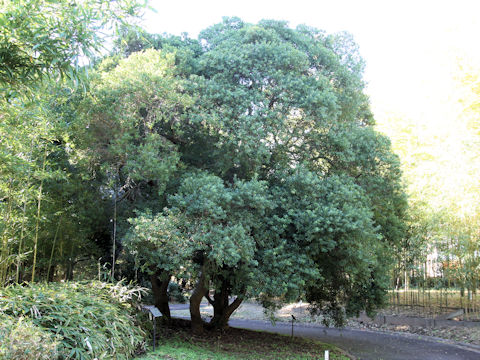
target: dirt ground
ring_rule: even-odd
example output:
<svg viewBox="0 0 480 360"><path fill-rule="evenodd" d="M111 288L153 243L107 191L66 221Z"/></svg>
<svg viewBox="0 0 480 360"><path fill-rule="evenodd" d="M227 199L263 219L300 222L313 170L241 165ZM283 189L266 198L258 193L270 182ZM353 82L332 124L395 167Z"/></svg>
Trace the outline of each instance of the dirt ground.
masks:
<svg viewBox="0 0 480 360"><path fill-rule="evenodd" d="M219 355L226 355L218 357L222 359L241 359L245 360L262 359L270 360L285 359L298 359L311 360L318 359L320 354L324 354L325 350L329 350L331 360L348 360L353 358L343 351L330 344L326 344L310 339L299 337L293 337L272 333L231 327L220 331L216 330L206 330L203 334L197 335L192 335L190 328L191 325L189 320L181 319L175 319L173 323L169 326L164 326L160 328L159 339L159 344L166 343L173 343L173 346L179 340L185 344L193 345L197 348L209 350ZM191 357L172 357L172 359L182 359Z"/></svg>

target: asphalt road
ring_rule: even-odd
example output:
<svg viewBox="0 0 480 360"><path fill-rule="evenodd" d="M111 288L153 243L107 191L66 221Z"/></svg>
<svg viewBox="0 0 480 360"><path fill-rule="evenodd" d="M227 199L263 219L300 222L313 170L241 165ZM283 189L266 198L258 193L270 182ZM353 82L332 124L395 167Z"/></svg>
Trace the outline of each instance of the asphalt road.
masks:
<svg viewBox="0 0 480 360"><path fill-rule="evenodd" d="M472 349L462 346L443 343L432 338L415 336L408 336L363 330L351 329L346 328L342 330L317 326L301 325L294 325L294 335L309 338L336 345L359 359L366 360L455 360L459 359L466 360L480 360L480 350ZM255 330L261 330L284 334L291 334L291 325L284 323L279 323L275 326L267 322L248 320L230 320L230 326Z"/></svg>
<svg viewBox="0 0 480 360"><path fill-rule="evenodd" d="M464 345L444 343L436 339L424 336L395 334L346 328L342 329L329 328L318 326L295 324L294 329L294 335L333 344L343 349L360 360L480 360L480 349ZM291 334L291 325L287 323L278 323L274 325L268 322L255 320L241 320L233 319L229 322L229 326L254 330L259 330L285 334ZM186 309L189 305L173 305L172 310Z"/></svg>

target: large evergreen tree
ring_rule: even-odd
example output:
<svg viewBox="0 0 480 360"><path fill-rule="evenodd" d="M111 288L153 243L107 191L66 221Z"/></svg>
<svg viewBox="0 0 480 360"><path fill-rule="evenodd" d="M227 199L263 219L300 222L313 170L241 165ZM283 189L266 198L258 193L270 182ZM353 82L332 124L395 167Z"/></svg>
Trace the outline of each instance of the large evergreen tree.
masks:
<svg viewBox="0 0 480 360"><path fill-rule="evenodd" d="M352 39L346 34L331 35L303 26L291 30L285 22L263 21L255 25L231 17L201 33L198 42L188 39L165 38L157 43L163 57L172 54L175 64L169 82L183 84L173 93L189 95L189 101L180 108L171 109L167 117L156 117L155 133L167 144L174 147L179 160L170 171L169 176L160 181L164 190L158 200L165 208L156 215L140 215L126 238L128 249L138 255L145 249L148 253L142 256L151 272L168 270L168 276L184 277L195 284L190 305L194 329L200 331L202 326L199 309L200 300L205 296L215 309L211 326L222 327L244 298L257 297L266 306L275 306L275 302L306 297L316 309L328 312L338 324L342 322L344 309L349 313L373 309L383 302L390 247L403 239L405 202L397 159L391 152L389 141L375 132L367 98L363 92L362 63ZM124 102L139 120L165 107L161 105L147 109L132 102ZM152 241L160 245L155 248L162 261L151 259ZM155 157L166 160L173 152L157 151ZM174 251L171 242L184 245L181 253ZM136 132L142 132L142 126L136 126ZM153 236L144 236L149 230Z"/></svg>

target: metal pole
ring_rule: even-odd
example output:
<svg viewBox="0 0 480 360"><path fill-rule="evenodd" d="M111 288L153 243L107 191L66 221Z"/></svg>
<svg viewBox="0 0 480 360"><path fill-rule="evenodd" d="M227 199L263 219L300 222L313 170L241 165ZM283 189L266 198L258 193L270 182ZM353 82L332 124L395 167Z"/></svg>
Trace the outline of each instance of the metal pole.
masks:
<svg viewBox="0 0 480 360"><path fill-rule="evenodd" d="M154 325L153 328L153 351L155 351L156 334L156 317L154 317L153 324Z"/></svg>
<svg viewBox="0 0 480 360"><path fill-rule="evenodd" d="M294 322L296 319L292 313L291 317L292 317L291 337L293 338L294 332Z"/></svg>

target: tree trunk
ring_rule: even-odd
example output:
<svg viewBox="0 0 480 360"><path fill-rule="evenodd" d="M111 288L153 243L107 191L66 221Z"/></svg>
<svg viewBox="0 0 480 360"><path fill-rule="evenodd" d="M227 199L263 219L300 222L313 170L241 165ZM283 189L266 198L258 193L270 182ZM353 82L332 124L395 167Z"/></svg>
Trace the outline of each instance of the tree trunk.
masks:
<svg viewBox="0 0 480 360"><path fill-rule="evenodd" d="M67 260L65 275L65 280L68 281L72 281L73 279L73 274L75 263L73 256L74 247L73 242L71 244L70 255L68 259Z"/></svg>
<svg viewBox="0 0 480 360"><path fill-rule="evenodd" d="M204 264L200 273L199 278L196 285L194 290L190 298L190 307L191 322L192 330L194 334L199 334L203 333L203 327L204 323L201 317L200 310L200 305L204 295L205 295L208 290L206 285L205 268Z"/></svg>
<svg viewBox="0 0 480 360"><path fill-rule="evenodd" d="M217 329L222 329L228 326L228 322L230 317L237 308L239 307L243 300L243 295L238 296L230 305L229 302L229 294L227 282L223 282L222 286L220 290L215 292L213 302L208 295L206 296L208 300L212 305L214 310L214 315L212 319L209 324L212 328Z"/></svg>
<svg viewBox="0 0 480 360"><path fill-rule="evenodd" d="M162 270L158 270L151 275L151 279L152 289L154 297L155 306L159 309L166 320L170 322L171 317L168 300L168 285L172 275L166 273Z"/></svg>
<svg viewBox="0 0 480 360"><path fill-rule="evenodd" d="M74 266L75 264L71 258L70 257L67 261L67 264L65 274L65 280L67 281L71 281L73 280L73 276Z"/></svg>

